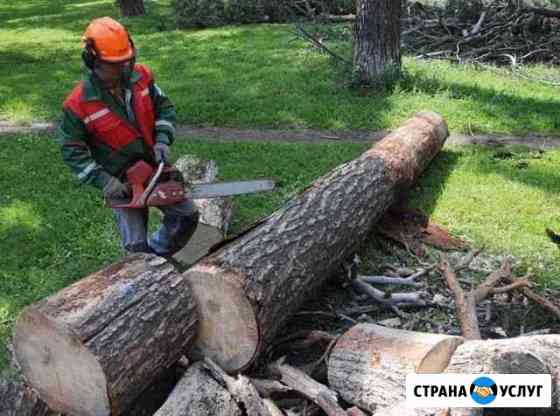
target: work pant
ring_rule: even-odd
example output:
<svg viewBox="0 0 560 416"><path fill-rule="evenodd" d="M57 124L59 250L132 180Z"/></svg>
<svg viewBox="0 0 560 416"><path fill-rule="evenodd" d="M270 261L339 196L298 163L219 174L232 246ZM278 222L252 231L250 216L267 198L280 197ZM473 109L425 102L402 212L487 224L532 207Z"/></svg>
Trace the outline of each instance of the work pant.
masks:
<svg viewBox="0 0 560 416"><path fill-rule="evenodd" d="M173 205L157 207L164 215L160 228L150 236L147 236L148 214L148 209L113 208L113 212L120 234L123 247L127 252L146 252L164 256L170 256L183 248L192 236L197 227L199 215L197 209L191 199Z"/></svg>

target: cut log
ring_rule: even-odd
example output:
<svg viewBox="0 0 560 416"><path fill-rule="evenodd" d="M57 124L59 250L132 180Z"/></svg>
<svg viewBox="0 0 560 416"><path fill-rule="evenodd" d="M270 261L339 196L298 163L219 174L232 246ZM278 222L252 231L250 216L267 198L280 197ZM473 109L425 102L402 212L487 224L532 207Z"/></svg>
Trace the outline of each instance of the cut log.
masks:
<svg viewBox="0 0 560 416"><path fill-rule="evenodd" d="M168 399L165 403L153 416L242 416L243 414L233 398L226 388L225 388L212 377L202 362L197 362L190 367L176 386Z"/></svg>
<svg viewBox="0 0 560 416"><path fill-rule="evenodd" d="M445 373L473 373L490 374L494 373L513 374L551 374L553 395L552 400L552 409L560 410L560 367L557 362L560 354L560 335L541 335L539 336L526 336L497 340L478 340L468 341L457 348Z"/></svg>
<svg viewBox="0 0 560 416"><path fill-rule="evenodd" d="M5 416L47 416L49 413L49 408L30 388L26 387L24 383L20 381L0 381L0 415Z"/></svg>
<svg viewBox="0 0 560 416"><path fill-rule="evenodd" d="M372 226L380 217L416 179L441 148L449 133L445 121L437 114L425 112L417 115L357 159L340 166L318 180L276 212L215 252L202 259L184 274L191 283L200 312L201 322L194 352L211 358L228 371L236 371L249 366L263 346L271 342L277 332L294 311L300 308L306 299L327 280L365 239Z"/></svg>
<svg viewBox="0 0 560 416"><path fill-rule="evenodd" d="M117 415L123 413L142 391L179 359L192 339L196 330L197 313L187 281L165 259L151 255L136 254L83 279L47 298L26 308L19 316L15 326L14 346L16 358L28 383L52 409L67 414L87 416Z"/></svg>
<svg viewBox="0 0 560 416"><path fill-rule="evenodd" d="M232 213L232 198L211 198L209 199L199 199L193 200L199 211L199 223L195 232L185 247L173 256L175 259L183 264L188 265L194 264L197 260L209 253L210 248L224 240L226 236L230 222ZM218 168L215 161L203 161L191 155L187 155L178 159L174 166L181 171L185 179L189 183L207 183L216 181L218 173Z"/></svg>
<svg viewBox="0 0 560 416"><path fill-rule="evenodd" d="M413 373L440 373L447 367L454 351L464 340L460 337L416 332L394 329L371 324L358 324L351 328L337 341L330 355L328 366L328 378L330 387L339 393L344 400L370 412L396 405L405 400L406 375Z"/></svg>

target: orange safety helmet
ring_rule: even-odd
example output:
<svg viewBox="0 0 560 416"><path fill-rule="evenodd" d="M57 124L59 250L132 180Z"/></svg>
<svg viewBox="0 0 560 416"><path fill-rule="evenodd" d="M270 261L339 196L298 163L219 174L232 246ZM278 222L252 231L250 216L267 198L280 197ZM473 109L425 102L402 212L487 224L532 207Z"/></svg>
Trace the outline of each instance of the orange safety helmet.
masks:
<svg viewBox="0 0 560 416"><path fill-rule="evenodd" d="M126 61L131 59L135 56L134 46L126 28L118 22L109 17L103 17L92 20L86 29L82 39L85 44L84 56L84 60L89 67L88 63L93 64L93 59L99 59L103 61L116 63Z"/></svg>

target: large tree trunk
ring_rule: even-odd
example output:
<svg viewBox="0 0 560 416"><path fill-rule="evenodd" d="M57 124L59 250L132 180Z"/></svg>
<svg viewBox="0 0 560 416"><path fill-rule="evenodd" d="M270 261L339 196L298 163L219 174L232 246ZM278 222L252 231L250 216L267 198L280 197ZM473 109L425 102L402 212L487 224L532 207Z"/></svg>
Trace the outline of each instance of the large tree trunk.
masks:
<svg viewBox="0 0 560 416"><path fill-rule="evenodd" d="M374 84L388 77L392 78L400 73L401 60L400 49L400 26L401 2L393 0L357 0L357 11L354 32L354 45L353 62L358 71L359 81L364 84Z"/></svg>
<svg viewBox="0 0 560 416"><path fill-rule="evenodd" d="M145 14L144 0L116 0L121 10L122 17L131 17L143 15Z"/></svg>
<svg viewBox="0 0 560 416"><path fill-rule="evenodd" d="M329 386L339 393L346 401L371 412L397 405L405 400L406 375L413 373L440 373L445 370L455 350L463 341L461 337L417 332L393 329L371 324L358 324L351 328L337 341L330 355L328 366Z"/></svg>
<svg viewBox="0 0 560 416"><path fill-rule="evenodd" d="M211 376L210 372L202 362L197 362L190 367L179 382L166 402L153 416L242 416L243 414L228 390L221 385Z"/></svg>
<svg viewBox="0 0 560 416"><path fill-rule="evenodd" d="M289 317L357 248L365 239L371 227L396 200L398 195L412 184L441 148L448 134L446 123L438 114L425 112L417 115L357 159L342 165L318 180L286 205L216 252L204 258L184 273L191 284L200 312L201 322L194 351L208 356L229 371L241 370L252 362L262 346L272 341L276 332Z"/></svg>
<svg viewBox="0 0 560 416"><path fill-rule="evenodd" d="M14 341L16 358L28 383L52 409L67 414L82 416L118 415L124 411L148 385L179 359L196 332L197 313L187 282L170 264L160 257L139 254L125 259L70 286L23 311L16 322Z"/></svg>
<svg viewBox="0 0 560 416"><path fill-rule="evenodd" d="M225 239L228 229L232 213L232 197L228 198L219 198L199 199L193 200L199 211L199 223L195 232L192 237L184 248L174 255L175 259L186 265L191 265L208 253L211 247L221 242ZM214 161L204 161L190 155L179 158L175 164L176 168L181 171L185 179L189 183L207 183L216 181L218 173L218 167Z"/></svg>

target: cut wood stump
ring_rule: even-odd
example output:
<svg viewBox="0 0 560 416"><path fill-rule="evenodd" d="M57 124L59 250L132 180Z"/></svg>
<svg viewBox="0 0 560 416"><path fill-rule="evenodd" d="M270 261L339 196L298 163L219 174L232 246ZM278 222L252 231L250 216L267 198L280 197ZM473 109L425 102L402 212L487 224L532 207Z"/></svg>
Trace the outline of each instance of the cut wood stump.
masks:
<svg viewBox="0 0 560 416"><path fill-rule="evenodd" d="M198 362L191 365L184 375L176 386L166 402L153 416L242 416L243 414L241 410L228 390L212 377L209 371L202 362Z"/></svg>
<svg viewBox="0 0 560 416"><path fill-rule="evenodd" d="M14 343L15 355L26 380L52 409L69 415L90 416L117 415L123 413L142 391L179 359L195 335L197 319L197 312L186 279L160 256L136 254L89 276L45 299L24 309L15 325Z"/></svg>
<svg viewBox="0 0 560 416"><path fill-rule="evenodd" d="M194 203L198 209L199 213L199 223L195 232L185 247L173 256L175 259L185 265L190 265L194 263L199 259L207 254L212 247L225 239L231 219L232 211L232 198L211 198L207 199L195 199ZM218 173L218 168L214 160L204 161L192 155L187 155L178 159L175 166L183 175L187 183L197 184L198 183L207 183L216 181Z"/></svg>
<svg viewBox="0 0 560 416"><path fill-rule="evenodd" d="M331 352L328 365L328 378L330 387L341 395L344 400L370 412L396 405L405 400L406 375L413 373L440 373L445 370L455 350L463 341L462 337L415 332L388 328L372 324L358 324L346 332L337 342Z"/></svg>
<svg viewBox="0 0 560 416"><path fill-rule="evenodd" d="M264 346L273 341L277 332L287 320L340 266L366 238L371 227L380 217L416 179L442 147L449 133L445 121L437 113L420 113L355 160L342 165L316 181L282 208L218 250L201 260L184 273L191 283L202 319L193 356L208 356L226 370L232 372L245 368L250 365Z"/></svg>

